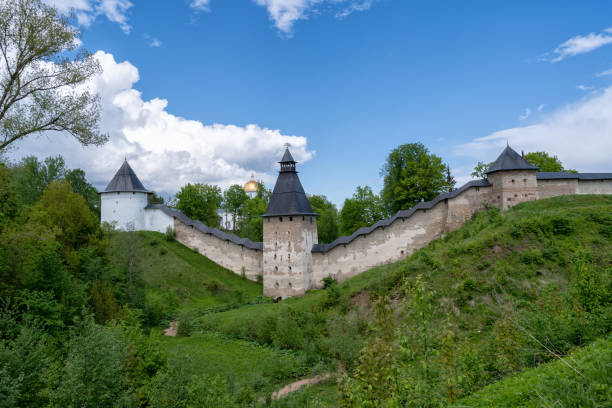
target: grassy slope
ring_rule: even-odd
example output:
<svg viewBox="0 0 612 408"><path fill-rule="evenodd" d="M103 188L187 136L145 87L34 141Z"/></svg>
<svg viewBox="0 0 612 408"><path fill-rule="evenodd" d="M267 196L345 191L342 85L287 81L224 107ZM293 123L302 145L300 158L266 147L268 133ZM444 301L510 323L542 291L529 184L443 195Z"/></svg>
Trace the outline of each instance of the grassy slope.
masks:
<svg viewBox="0 0 612 408"><path fill-rule="evenodd" d="M237 302L246 303L255 301L262 293L261 285L243 278L217 264L175 241L169 242L163 239L164 235L154 232L140 232L142 238L143 270L142 276L147 285L147 296L155 300L159 300L166 304L176 305L179 311L194 309L205 309L230 305Z"/></svg>
<svg viewBox="0 0 612 408"><path fill-rule="evenodd" d="M567 363L578 370L579 374L561 361L555 361L510 377L488 386L455 404L455 408L500 407L498 408L511 407L564 407L581 406L602 407L612 405L612 338L599 340L588 346L573 353L566 358Z"/></svg>
<svg viewBox="0 0 612 408"><path fill-rule="evenodd" d="M438 306L429 323L431 332L440 332L449 321L456 336L454 341L463 365L477 349L476 354L495 359L500 367L485 367L481 377L468 386L459 384L460 395L468 395L481 387L513 372L528 369L535 364L550 360L550 355L533 347L500 352L500 342L507 338L503 307L510 304L520 318L526 316L534 331L542 331L562 354L582 343L592 341L597 332L563 333L565 322L556 316L554 300L571 297L572 266L578 258L585 258L590 264L610 274L612 262L612 196L575 196L562 197L519 205L503 215L494 212L481 214L462 228L431 244L404 261L374 268L340 285L340 299L337 306L324 305L329 295L324 290L312 291L303 297L290 299L279 304L253 304L261 292L261 286L244 280L179 244L165 242L160 234L145 233L146 240L159 240L157 244L145 245L150 267L145 274L150 296L178 303L180 309L195 312L194 326L206 333L185 338L163 339L170 351L193 355L203 373L216 371L262 390L269 390L270 384L284 384L292 377L325 369L327 363L313 369L317 359L304 358L330 335L325 320L334 314L368 323L371 307L369 300L377 294L391 293L400 303L402 282L413 282L417 275L421 275L429 290L434 291ZM281 329L281 316L289 310L299 323L290 329L305 340L289 346L298 352L290 353L274 348L272 339ZM321 395L328 401L334 393L334 385L327 384L296 395L296 399ZM281 366L262 368L262 362L289 358L282 364L290 368L284 371ZM398 312L396 324L412 325L410 317ZM225 290L210 291L210 280L221 282ZM368 330L359 332L360 339L365 340L372 334ZM245 305L217 312L210 308ZM277 332L266 329L271 321ZM509 335L520 337L515 329ZM161 256L161 247L168 251ZM499 305L496 293L504 304Z"/></svg>

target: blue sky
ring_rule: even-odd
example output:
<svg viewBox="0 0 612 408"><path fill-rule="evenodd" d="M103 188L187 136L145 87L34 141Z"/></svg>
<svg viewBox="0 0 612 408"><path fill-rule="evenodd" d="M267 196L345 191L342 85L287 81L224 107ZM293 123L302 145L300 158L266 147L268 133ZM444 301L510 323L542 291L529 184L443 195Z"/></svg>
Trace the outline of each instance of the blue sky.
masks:
<svg viewBox="0 0 612 408"><path fill-rule="evenodd" d="M471 169L478 160L493 161L507 140L518 150L545 150L557 155L570 167L586 171L612 171L612 70L612 30L612 3L605 1L471 1L417 2L402 0L55 0L47 0L64 10L75 6L83 32L83 46L101 58L108 77L95 83L96 90L103 92L104 126L112 138L108 147L83 149L68 139L60 143L47 137L26 141L12 153L15 158L28 154L43 156L64 151L68 164L84 168L98 188L103 188L126 155L146 186L170 195L186 182L210 182L225 185L246 180L251 171L272 186L275 178L274 163L285 141L294 145L300 165L302 183L309 194L325 194L338 205L360 185L371 185L377 192L382 186L378 172L390 150L403 143L420 142L449 163L460 184L468 180Z"/></svg>

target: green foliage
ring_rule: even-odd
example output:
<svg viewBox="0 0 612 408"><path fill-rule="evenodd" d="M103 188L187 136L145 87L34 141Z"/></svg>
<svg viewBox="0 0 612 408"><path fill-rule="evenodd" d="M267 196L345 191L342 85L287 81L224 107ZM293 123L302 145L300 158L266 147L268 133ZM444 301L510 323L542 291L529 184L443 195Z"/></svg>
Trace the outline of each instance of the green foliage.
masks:
<svg viewBox="0 0 612 408"><path fill-rule="evenodd" d="M456 407L495 407L506 408L555 406L572 407L599 407L608 406L612 398L610 391L612 387L612 341L608 338L599 340L588 346L573 353L562 361L558 360L513 376L484 388L473 395L457 402Z"/></svg>
<svg viewBox="0 0 612 408"><path fill-rule="evenodd" d="M338 238L338 212L336 206L332 203L324 196L316 195L308 196L308 199L315 213L320 214L317 218L317 225L318 239L319 243L329 243Z"/></svg>
<svg viewBox="0 0 612 408"><path fill-rule="evenodd" d="M92 94L82 85L99 72L99 65L92 55L86 52L72 52L77 48L79 33L67 18L60 16L55 8L48 6L39 0L8 0L0 3L0 43L2 47L1 65L6 68L0 72L0 120L0 151L4 150L12 143L31 134L49 131L68 133L84 145L104 143L108 137L99 131L100 106L98 97Z"/></svg>
<svg viewBox="0 0 612 408"><path fill-rule="evenodd" d="M57 240L61 243L64 257L69 264L74 267L78 264L78 259L74 251L84 246L96 244L101 237L101 231L95 218L91 213L82 196L73 192L71 187L66 181L57 181L50 184L43 194L39 202L32 209L30 221L56 231Z"/></svg>
<svg viewBox="0 0 612 408"><path fill-rule="evenodd" d="M481 179L486 177L486 172L488 169L493 163L493 162L488 163L482 162L479 161L475 167L471 175L473 178Z"/></svg>
<svg viewBox="0 0 612 408"><path fill-rule="evenodd" d="M374 194L369 186L364 187L358 186L352 198L345 199L344 203L339 215L339 226L341 235L350 235L358 229L362 227L367 227L384 218L386 214L380 197Z"/></svg>
<svg viewBox="0 0 612 408"><path fill-rule="evenodd" d="M223 201L223 197L221 190L217 185L199 184L188 184L182 188L176 195L177 202L176 207L190 218L204 222L209 227L219 227L219 217L217 212Z"/></svg>
<svg viewBox="0 0 612 408"><path fill-rule="evenodd" d="M539 152L532 152L525 154L525 159L531 164L539 167L539 171L544 172L571 172L576 173L576 171L574 170L565 169L560 161L557 156L551 156L545 152L541 151Z"/></svg>
<svg viewBox="0 0 612 408"><path fill-rule="evenodd" d="M240 215L238 222L236 234L242 237L251 239L252 241L259 242L263 241L263 218L261 217L266 211L268 203L268 198L263 198L269 191L264 186L260 186L257 196L247 200L242 206L240 210Z"/></svg>
<svg viewBox="0 0 612 408"><path fill-rule="evenodd" d="M447 168L440 157L430 153L422 143L411 143L399 146L390 153L380 173L384 180L384 185L381 196L389 213L394 213L400 210L405 210L410 208L422 201L427 201L431 200L444 191L449 191L453 186L453 181Z"/></svg>
<svg viewBox="0 0 612 408"><path fill-rule="evenodd" d="M175 241L176 233L175 229L169 226L168 226L164 235L164 239L169 242Z"/></svg>
<svg viewBox="0 0 612 408"><path fill-rule="evenodd" d="M127 384L127 376L124 370L124 364L128 351L128 341L119 329L97 325L90 319L86 319L80 328L73 332L67 345L68 352L63 367L57 371L57 386L50 395L50 400L52 404L65 407L96 407L101 406L114 407L129 406L131 398Z"/></svg>
<svg viewBox="0 0 612 408"><path fill-rule="evenodd" d="M223 208L227 213L232 215L232 230L236 231L238 216L241 210L245 203L250 199L244 190L240 185L231 185L223 194Z"/></svg>

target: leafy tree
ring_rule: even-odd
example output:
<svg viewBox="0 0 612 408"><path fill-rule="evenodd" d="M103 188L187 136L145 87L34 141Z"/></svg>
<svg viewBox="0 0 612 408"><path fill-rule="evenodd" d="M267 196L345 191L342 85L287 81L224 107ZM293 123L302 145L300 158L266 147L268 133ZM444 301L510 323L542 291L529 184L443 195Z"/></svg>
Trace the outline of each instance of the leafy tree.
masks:
<svg viewBox="0 0 612 408"><path fill-rule="evenodd" d="M236 184L231 186L224 192L223 197L223 206L226 212L232 215L232 230L236 231L238 216L242 207L249 198L243 188L239 185Z"/></svg>
<svg viewBox="0 0 612 408"><path fill-rule="evenodd" d="M247 200L242 207L238 224L238 229L237 234L242 237L248 238L256 242L261 242L263 239L263 219L261 216L266 212L268 203L258 196L256 196Z"/></svg>
<svg viewBox="0 0 612 408"><path fill-rule="evenodd" d="M486 172L488 169L493 163L489 163L481 162L479 161L475 167L473 173L472 171L471 176L474 178L481 179L486 177Z"/></svg>
<svg viewBox="0 0 612 408"><path fill-rule="evenodd" d="M111 407L130 406L130 394L127 388L127 380L124 365L128 351L128 344L127 340L121 331L115 328L96 325L91 318L87 318L80 327L74 330L67 346L68 352L62 368L57 374L57 386L52 392L50 398L53 406L72 407Z"/></svg>
<svg viewBox="0 0 612 408"><path fill-rule="evenodd" d="M380 174L384 179L384 185L381 195L385 205L390 213L394 213L400 210L408 209L420 202L431 200L444 191L448 191L450 187L446 172L447 168L440 157L430 153L422 143L411 143L399 146L390 153L385 164L382 168Z"/></svg>
<svg viewBox="0 0 612 408"><path fill-rule="evenodd" d="M5 223L16 215L18 211L17 192L16 194L14 182L9 169L6 165L0 162L0 232Z"/></svg>
<svg viewBox="0 0 612 408"><path fill-rule="evenodd" d="M95 218L91 213L82 196L73 192L71 187L67 182L63 181L52 182L42 195L41 199L32 209L31 219L38 224L54 229L57 234L57 240L61 243L65 260L74 267L79 263L74 250L97 242L101 237L101 231Z"/></svg>
<svg viewBox="0 0 612 408"><path fill-rule="evenodd" d="M332 203L324 196L317 195L313 195L308 198L314 212L318 214L317 221L318 239L320 243L329 243L335 240L338 236L338 212L336 206Z"/></svg>
<svg viewBox="0 0 612 408"><path fill-rule="evenodd" d="M352 198L345 199L344 203L339 215L339 224L340 233L344 235L350 235L359 228L369 226L385 217L385 213L383 203L379 196L374 194L369 186L358 186Z"/></svg>
<svg viewBox="0 0 612 408"><path fill-rule="evenodd" d="M72 170L66 171L64 179L69 183L75 193L80 194L85 200L85 202L90 211L99 218L100 214L100 201L97 189L86 180L85 173L82 169L76 169Z"/></svg>
<svg viewBox="0 0 612 408"><path fill-rule="evenodd" d="M165 201L163 197L158 195L156 192L152 192L152 193L148 195L148 203L151 204L165 204Z"/></svg>
<svg viewBox="0 0 612 408"><path fill-rule="evenodd" d="M449 165L447 163L446 168L446 182L448 190L446 191L450 192L453 191L456 184L456 182L454 178L451 173Z"/></svg>
<svg viewBox="0 0 612 408"><path fill-rule="evenodd" d="M82 85L100 71L99 63L87 52L76 52L72 58L67 51L74 51L78 46L79 33L66 18L59 16L57 10L44 4L41 0L5 0L0 3L0 64L3 68L0 72L0 151L4 150L12 143L28 135L48 131L67 132L84 145L104 143L108 137L99 131L100 106L98 97L92 94Z"/></svg>
<svg viewBox="0 0 612 408"><path fill-rule="evenodd" d="M190 218L202 221L209 227L217 227L219 224L219 216L217 212L223 201L221 190L218 186L206 184L188 184L182 188L176 195L177 202L176 207Z"/></svg>
<svg viewBox="0 0 612 408"><path fill-rule="evenodd" d="M538 152L533 152L525 154L525 159L530 163L540 168L539 171L544 172L571 172L576 173L576 170L565 169L560 161L557 156L551 156L545 152L542 151Z"/></svg>

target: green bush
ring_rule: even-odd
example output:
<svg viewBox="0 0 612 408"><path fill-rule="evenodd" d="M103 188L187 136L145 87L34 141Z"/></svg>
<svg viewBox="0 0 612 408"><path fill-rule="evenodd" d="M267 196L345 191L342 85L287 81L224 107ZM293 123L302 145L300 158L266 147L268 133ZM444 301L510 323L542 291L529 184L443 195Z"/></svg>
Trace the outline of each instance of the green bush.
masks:
<svg viewBox="0 0 612 408"><path fill-rule="evenodd" d="M170 242L174 241L176 237L176 233L175 229L169 226L168 226L164 235L164 239L169 242Z"/></svg>

